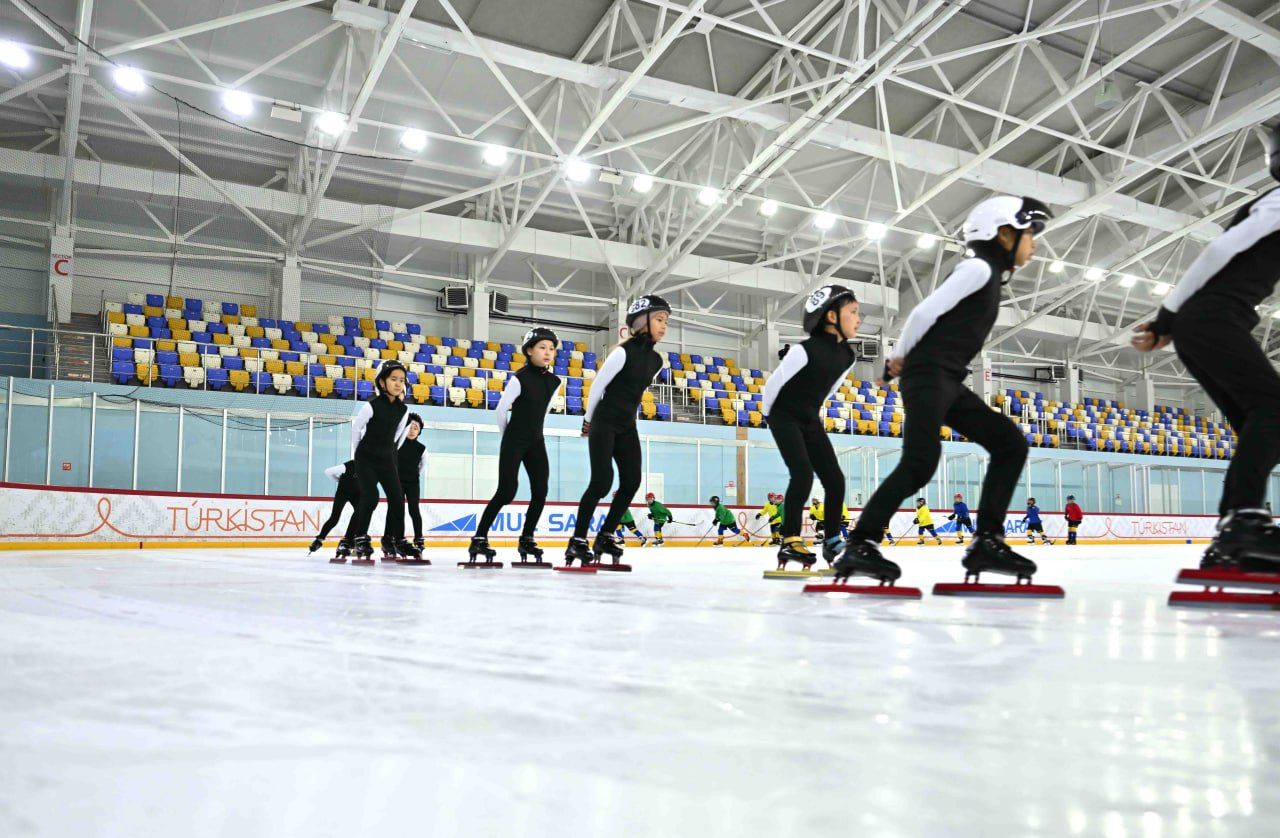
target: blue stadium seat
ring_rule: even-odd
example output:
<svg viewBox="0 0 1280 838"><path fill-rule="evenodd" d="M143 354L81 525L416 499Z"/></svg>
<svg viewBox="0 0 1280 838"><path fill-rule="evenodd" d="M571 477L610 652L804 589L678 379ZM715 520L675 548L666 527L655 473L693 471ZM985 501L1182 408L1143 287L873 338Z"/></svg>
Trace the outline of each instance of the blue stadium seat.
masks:
<svg viewBox="0 0 1280 838"><path fill-rule="evenodd" d="M445 388L441 386L431 386L429 389L429 398L431 403L440 406L444 406L446 402L446 395Z"/></svg>
<svg viewBox="0 0 1280 838"><path fill-rule="evenodd" d="M312 363L307 366L308 373L313 377L325 377L327 373L324 365L319 363Z"/></svg>
<svg viewBox="0 0 1280 838"><path fill-rule="evenodd" d="M143 315L143 306L136 304L123 304L123 310L125 314L130 314Z"/></svg>
<svg viewBox="0 0 1280 838"><path fill-rule="evenodd" d="M135 375L135 368L132 361L113 361L112 366L112 376L118 384L126 384Z"/></svg>
<svg viewBox="0 0 1280 838"><path fill-rule="evenodd" d="M328 324L324 323L312 323L312 331L318 334L330 334L330 328Z"/></svg>
<svg viewBox="0 0 1280 838"><path fill-rule="evenodd" d="M226 324L220 323L209 323L206 328L207 332L215 334L227 334L228 330Z"/></svg>
<svg viewBox="0 0 1280 838"><path fill-rule="evenodd" d="M282 362L296 362L300 360L300 352L306 352L305 344L303 349L298 351L281 351L279 357Z"/></svg>
<svg viewBox="0 0 1280 838"><path fill-rule="evenodd" d="M657 418L661 421L671 421L671 406L668 404L660 404L657 405Z"/></svg>
<svg viewBox="0 0 1280 838"><path fill-rule="evenodd" d="M344 330L348 335L354 331L358 331L360 329L359 322L359 318L352 316L343 316L343 324Z"/></svg>
<svg viewBox="0 0 1280 838"><path fill-rule="evenodd" d="M451 355L447 358L447 366L460 367L464 366L463 359L462 357Z"/></svg>
<svg viewBox="0 0 1280 838"><path fill-rule="evenodd" d="M157 294L146 294L145 298L147 307L164 307L165 303L165 299L163 295Z"/></svg>
<svg viewBox="0 0 1280 838"><path fill-rule="evenodd" d="M229 380L229 374L227 369L223 368L211 368L206 370L206 378L207 386L216 390L221 390L228 386Z"/></svg>
<svg viewBox="0 0 1280 838"><path fill-rule="evenodd" d="M486 402L489 409L495 409L500 401L501 395L500 391L487 390L486 393Z"/></svg>
<svg viewBox="0 0 1280 838"><path fill-rule="evenodd" d="M310 379L305 375L292 375L293 387L299 394L306 396L310 394Z"/></svg>
<svg viewBox="0 0 1280 838"><path fill-rule="evenodd" d="M262 338L252 338L250 342L251 346L260 349L271 349L271 342L264 337Z"/></svg>
<svg viewBox="0 0 1280 838"><path fill-rule="evenodd" d="M355 392L355 382L349 379L336 379L334 382L334 391L340 398L347 399L353 399Z"/></svg>
<svg viewBox="0 0 1280 838"><path fill-rule="evenodd" d="M244 370L244 359L237 356L225 356L222 361L222 368L226 370Z"/></svg>
<svg viewBox="0 0 1280 838"><path fill-rule="evenodd" d="M357 388L356 389L357 397L362 400L367 400L373 397L374 393L373 383L365 380L356 381Z"/></svg>
<svg viewBox="0 0 1280 838"><path fill-rule="evenodd" d="M114 347L112 351L112 362L131 362L133 357L133 352L131 348L127 347Z"/></svg>
<svg viewBox="0 0 1280 838"><path fill-rule="evenodd" d="M457 339L450 337L443 337L441 340L442 346L453 348L457 346Z"/></svg>
<svg viewBox="0 0 1280 838"><path fill-rule="evenodd" d="M407 323L406 326L409 334L414 335L420 335L422 331L421 325L416 323Z"/></svg>
<svg viewBox="0 0 1280 838"><path fill-rule="evenodd" d="M221 306L222 313L225 315L238 315L239 311L239 307L238 304L230 302L223 302Z"/></svg>
<svg viewBox="0 0 1280 838"><path fill-rule="evenodd" d="M375 329L378 331L391 331L390 321L384 320L375 320Z"/></svg>
<svg viewBox="0 0 1280 838"><path fill-rule="evenodd" d="M336 356L337 365L344 367L354 367L356 360L354 357L344 355L342 356Z"/></svg>
<svg viewBox="0 0 1280 838"><path fill-rule="evenodd" d="M276 320L267 318L259 319L258 325L263 328L282 328L281 323Z"/></svg>
<svg viewBox="0 0 1280 838"><path fill-rule="evenodd" d="M370 348L381 350L387 349L387 342L380 338L370 339Z"/></svg>

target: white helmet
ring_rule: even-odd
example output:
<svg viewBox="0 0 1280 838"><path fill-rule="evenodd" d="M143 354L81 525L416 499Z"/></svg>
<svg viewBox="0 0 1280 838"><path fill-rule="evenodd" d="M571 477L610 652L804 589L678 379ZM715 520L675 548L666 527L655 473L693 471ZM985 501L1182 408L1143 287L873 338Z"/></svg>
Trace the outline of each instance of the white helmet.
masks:
<svg viewBox="0 0 1280 838"><path fill-rule="evenodd" d="M1006 196L999 196L982 201L973 209L964 222L962 233L964 242L987 241L997 238L1000 226L1007 225L1019 230L1031 229L1036 236L1042 232L1048 220L1052 218L1052 213L1044 203L1034 198Z"/></svg>

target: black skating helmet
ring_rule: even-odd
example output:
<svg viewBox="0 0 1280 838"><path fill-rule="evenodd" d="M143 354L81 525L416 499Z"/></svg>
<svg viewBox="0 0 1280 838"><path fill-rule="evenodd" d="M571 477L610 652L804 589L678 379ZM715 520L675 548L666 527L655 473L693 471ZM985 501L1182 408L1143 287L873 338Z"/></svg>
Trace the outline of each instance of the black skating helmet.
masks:
<svg viewBox="0 0 1280 838"><path fill-rule="evenodd" d="M813 292L806 300L802 326L805 333L811 335L820 330L826 321L826 312L838 309L841 304L847 301L856 301L856 297L851 289L841 285L825 285ZM841 336L847 340L849 336ZM836 329L840 330L837 322Z"/></svg>
<svg viewBox="0 0 1280 838"><path fill-rule="evenodd" d="M385 393L385 383L387 379L393 372L398 370L404 373L407 381L408 372L405 366L398 361L394 360L389 360L383 362L380 366L373 382L379 393Z"/></svg>
<svg viewBox="0 0 1280 838"><path fill-rule="evenodd" d="M721 500L718 496L712 495L708 502L713 505L720 505Z"/></svg>
<svg viewBox="0 0 1280 838"><path fill-rule="evenodd" d="M664 299L656 295L646 295L636 299L629 307L626 314L626 327L635 335L642 324L647 329L651 315L662 312L672 313L671 305Z"/></svg>
<svg viewBox="0 0 1280 838"><path fill-rule="evenodd" d="M1075 500L1075 496L1073 495L1068 495L1066 499L1069 501L1073 501Z"/></svg>
<svg viewBox="0 0 1280 838"><path fill-rule="evenodd" d="M1267 142L1267 155L1269 163L1269 171L1271 175L1275 180L1280 181L1280 122L1272 127L1268 135Z"/></svg>
<svg viewBox="0 0 1280 838"><path fill-rule="evenodd" d="M521 353L527 355L531 347L541 341L548 340L552 342L553 346L559 346L558 338L554 331L545 327L534 327L525 333L522 339L521 348Z"/></svg>
<svg viewBox="0 0 1280 838"><path fill-rule="evenodd" d="M416 423L419 427L420 431L426 426L421 415L417 414L416 411L408 414L406 421L406 425Z"/></svg>
<svg viewBox="0 0 1280 838"><path fill-rule="evenodd" d="M917 507L925 505L926 501L924 498L917 498L916 503Z"/></svg>

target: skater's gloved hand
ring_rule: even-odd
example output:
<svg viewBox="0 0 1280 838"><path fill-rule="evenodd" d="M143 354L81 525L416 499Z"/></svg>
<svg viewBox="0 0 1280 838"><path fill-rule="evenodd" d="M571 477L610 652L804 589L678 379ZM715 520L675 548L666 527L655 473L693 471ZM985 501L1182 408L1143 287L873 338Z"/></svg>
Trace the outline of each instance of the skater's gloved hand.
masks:
<svg viewBox="0 0 1280 838"><path fill-rule="evenodd" d="M1152 328L1156 324L1152 321L1136 325L1133 330L1134 335L1131 339L1131 346L1141 352L1149 352L1163 348L1169 345L1173 339L1171 334L1159 334Z"/></svg>
<svg viewBox="0 0 1280 838"><path fill-rule="evenodd" d="M875 382L878 386L882 386L888 383L901 374L903 363L903 358L888 358L885 362L883 376Z"/></svg>
<svg viewBox="0 0 1280 838"><path fill-rule="evenodd" d="M948 516L948 520L955 520L956 516L954 513Z"/></svg>
<svg viewBox="0 0 1280 838"><path fill-rule="evenodd" d="M583 437L588 437L591 425L591 424L588 420L584 420L582 425L581 434L579 434Z"/></svg>
<svg viewBox="0 0 1280 838"><path fill-rule="evenodd" d="M654 518L655 517L651 514L649 514L646 516L649 520L653 520Z"/></svg>

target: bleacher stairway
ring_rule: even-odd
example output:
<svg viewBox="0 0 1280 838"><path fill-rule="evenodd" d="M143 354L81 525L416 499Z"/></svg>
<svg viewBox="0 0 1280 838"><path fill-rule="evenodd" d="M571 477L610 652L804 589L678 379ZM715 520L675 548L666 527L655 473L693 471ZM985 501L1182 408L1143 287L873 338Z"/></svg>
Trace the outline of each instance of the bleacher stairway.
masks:
<svg viewBox="0 0 1280 838"><path fill-rule="evenodd" d="M55 334L54 360L56 371L53 377L64 380L110 382L110 351L100 339L94 337L94 333L101 333L103 329L101 314L73 314L70 323L58 324Z"/></svg>

